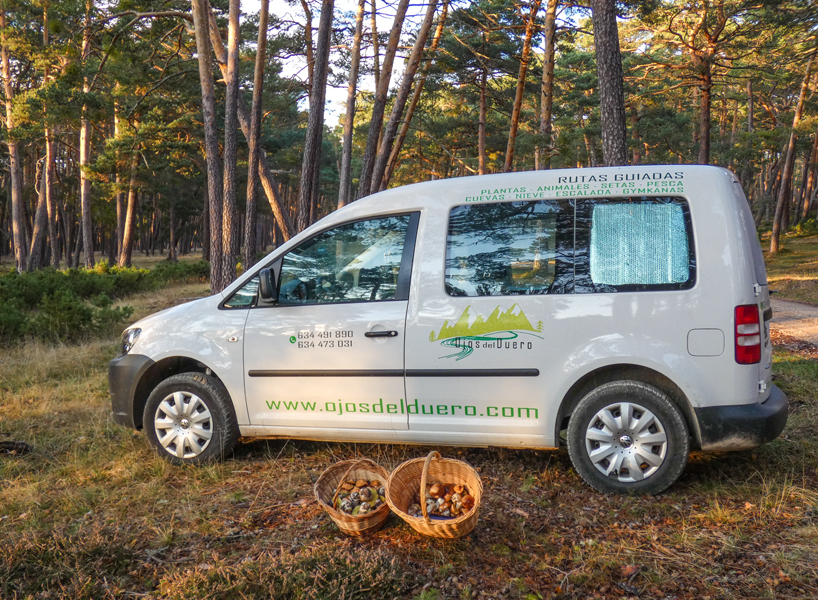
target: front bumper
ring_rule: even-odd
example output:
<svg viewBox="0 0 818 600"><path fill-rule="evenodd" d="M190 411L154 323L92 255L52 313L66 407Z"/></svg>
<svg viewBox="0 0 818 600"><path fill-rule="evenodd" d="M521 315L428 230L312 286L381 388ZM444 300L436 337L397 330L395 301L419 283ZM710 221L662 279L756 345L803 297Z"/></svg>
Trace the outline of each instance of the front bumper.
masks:
<svg viewBox="0 0 818 600"><path fill-rule="evenodd" d="M112 419L116 424L135 429L136 425L134 410L134 401L138 385L144 374L155 362L146 356L137 354L127 354L110 361L108 371L109 389L112 405Z"/></svg>
<svg viewBox="0 0 818 600"><path fill-rule="evenodd" d="M722 406L695 409L701 435L701 449L708 451L739 450L752 448L771 441L780 435L786 425L788 414L788 401L786 395L774 384L769 397L765 402L746 405Z"/></svg>

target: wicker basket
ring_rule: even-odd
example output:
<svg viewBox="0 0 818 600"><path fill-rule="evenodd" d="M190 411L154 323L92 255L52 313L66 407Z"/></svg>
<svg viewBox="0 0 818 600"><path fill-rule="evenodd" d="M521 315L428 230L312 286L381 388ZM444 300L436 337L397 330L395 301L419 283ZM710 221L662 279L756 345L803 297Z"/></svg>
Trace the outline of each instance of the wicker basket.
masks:
<svg viewBox="0 0 818 600"><path fill-rule="evenodd" d="M380 480L385 486L390 472L369 459L340 461L323 472L315 484L314 491L316 498L321 506L344 533L351 535L359 536L374 532L382 526L390 513L388 504L384 504L373 511L361 516L354 516L343 513L333 508L339 484L348 479Z"/></svg>
<svg viewBox="0 0 818 600"><path fill-rule="evenodd" d="M453 459L442 458L438 452L433 451L425 458L412 459L401 464L391 473L386 490L387 502L392 510L419 533L430 536L444 538L458 538L468 534L473 530L477 522L483 487L479 476L473 468L465 462ZM427 514L426 505L423 498L427 483L465 485L475 500L475 505L468 513L449 519L433 519ZM422 517L413 517L408 514L408 508L420 491Z"/></svg>

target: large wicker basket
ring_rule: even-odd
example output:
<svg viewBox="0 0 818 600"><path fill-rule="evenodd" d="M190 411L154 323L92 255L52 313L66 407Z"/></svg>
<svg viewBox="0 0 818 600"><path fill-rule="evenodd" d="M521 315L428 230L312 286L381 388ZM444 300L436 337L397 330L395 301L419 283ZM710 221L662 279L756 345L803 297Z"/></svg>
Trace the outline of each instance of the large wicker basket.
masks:
<svg viewBox="0 0 818 600"><path fill-rule="evenodd" d="M459 538L471 532L477 523L483 488L480 478L476 471L465 462L453 459L442 458L438 452L433 451L425 458L412 459L401 464L391 473L386 490L387 501L393 512L421 534L443 538ZM427 483L465 485L475 500L474 507L467 513L451 519L433 519L427 513L426 504L423 500ZM408 514L408 509L416 495L420 495L423 517L413 517Z"/></svg>
<svg viewBox="0 0 818 600"><path fill-rule="evenodd" d="M340 461L323 472L315 484L314 491L316 498L321 506L344 533L351 535L359 536L374 532L382 526L389 514L389 504L384 504L375 510L362 516L353 516L340 512L333 507L337 489L340 483L349 479L379 480L385 485L389 477L389 472L378 464L368 459Z"/></svg>

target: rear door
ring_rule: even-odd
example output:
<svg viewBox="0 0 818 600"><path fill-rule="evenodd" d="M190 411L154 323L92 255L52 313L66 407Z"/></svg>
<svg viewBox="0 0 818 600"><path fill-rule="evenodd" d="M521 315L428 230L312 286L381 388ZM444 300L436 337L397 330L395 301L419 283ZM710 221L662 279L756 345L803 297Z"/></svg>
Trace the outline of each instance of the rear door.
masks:
<svg viewBox="0 0 818 600"><path fill-rule="evenodd" d="M771 304L765 264L752 213L739 182L734 182L734 196L746 233L753 264L754 284L754 294L759 308L762 324L761 359L758 365L759 389L759 400L768 398L772 379L772 347L770 335L770 325L773 314Z"/></svg>

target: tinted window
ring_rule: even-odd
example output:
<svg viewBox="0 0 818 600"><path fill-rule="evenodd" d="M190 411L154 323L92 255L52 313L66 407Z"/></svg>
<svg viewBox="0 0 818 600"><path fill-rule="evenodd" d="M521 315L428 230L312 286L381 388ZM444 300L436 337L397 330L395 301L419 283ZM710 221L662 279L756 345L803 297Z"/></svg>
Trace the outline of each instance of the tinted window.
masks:
<svg viewBox="0 0 818 600"><path fill-rule="evenodd" d="M450 212L446 262L446 290L452 296L480 296L542 294L565 291L564 266L571 253L571 215L565 202L550 200L455 206Z"/></svg>
<svg viewBox="0 0 818 600"><path fill-rule="evenodd" d="M404 245L411 216L406 215L354 222L320 233L289 252L283 259L279 280L278 304L313 304L388 300L395 299Z"/></svg>

